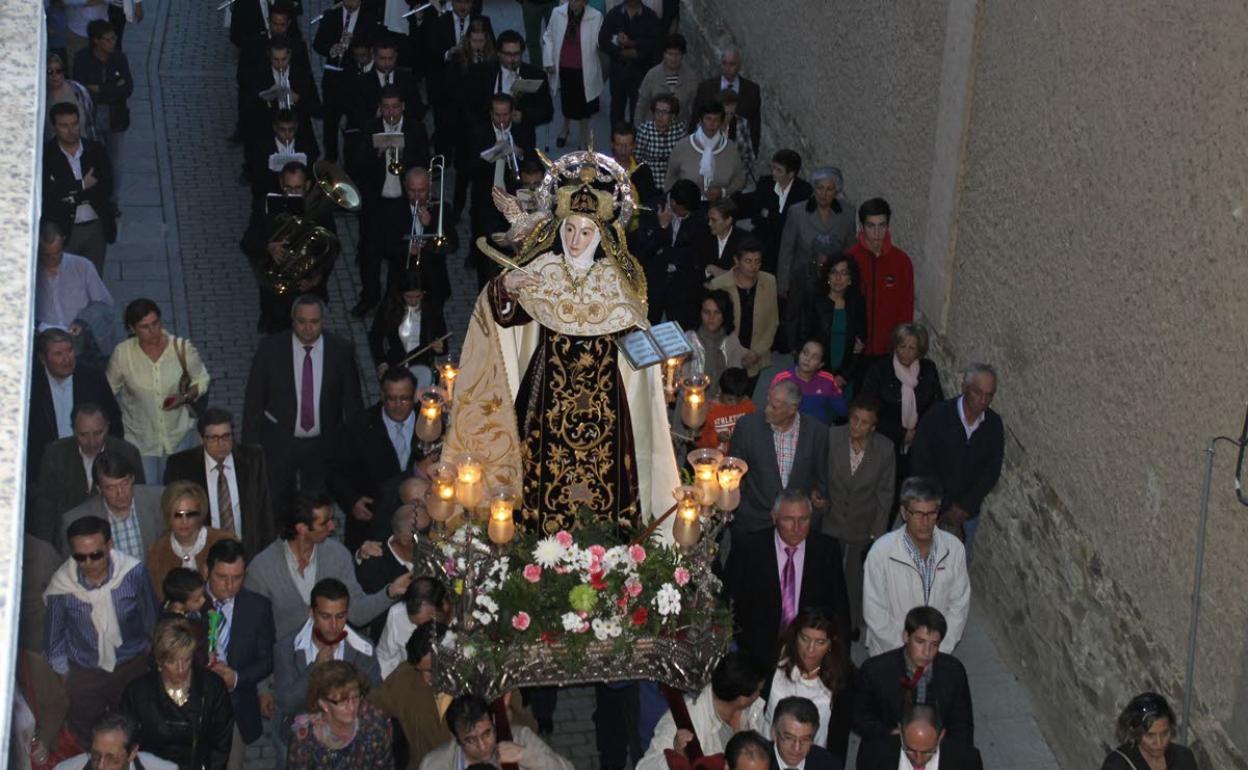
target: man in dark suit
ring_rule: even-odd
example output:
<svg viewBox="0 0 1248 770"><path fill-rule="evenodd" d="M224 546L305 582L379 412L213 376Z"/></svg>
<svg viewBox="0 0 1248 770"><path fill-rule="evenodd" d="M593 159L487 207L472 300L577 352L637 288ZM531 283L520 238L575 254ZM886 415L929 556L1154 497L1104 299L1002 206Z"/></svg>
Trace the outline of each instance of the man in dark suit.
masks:
<svg viewBox="0 0 1248 770"><path fill-rule="evenodd" d="M495 94L505 93L513 96L512 132L516 142L525 147L536 147L536 130L553 119L554 111L552 97L546 75L541 68L523 62L524 40L515 30L506 30L499 34L497 42L498 62L474 65L470 73L470 94L468 104L469 125L475 125L490 112L491 100ZM536 92L516 95L513 91L514 84L518 79L539 80L542 84Z"/></svg>
<svg viewBox="0 0 1248 770"><path fill-rule="evenodd" d="M328 458L341 439L343 425L362 410L359 375L351 342L321 330L325 309L323 300L313 295L302 295L295 300L292 308L293 334L277 333L264 338L258 346L248 378L244 404L243 442L262 446L269 475L269 489L274 501L275 520L284 520L287 504L298 482L300 489L323 488Z"/></svg>
<svg viewBox="0 0 1248 770"><path fill-rule="evenodd" d="M695 247L707 229L705 209L701 208L701 191L693 181L679 180L672 188L665 201L651 211L642 211L637 229L629 237L630 248L642 265L646 276L649 295L649 323L656 324L665 318L679 322L687 329L697 329L699 308L688 300L701 294L702 277L696 266Z"/></svg>
<svg viewBox="0 0 1248 770"><path fill-rule="evenodd" d="M386 370L381 383L382 399L349 422L339 445L329 478L329 487L340 508L347 513L344 543L354 552L365 540L384 541L390 533L390 511L374 510L374 502L380 499L383 486L396 477L410 472L419 456L419 440L415 434L416 415L415 406L416 382L408 368L395 366Z"/></svg>
<svg viewBox="0 0 1248 770"><path fill-rule="evenodd" d="M983 501L1000 478L1004 456L1004 431L1002 418L990 408L998 383L997 371L986 363L971 363L963 375L962 396L935 404L927 411L918 426L913 446L910 472L911 476L928 476L938 480L944 492L941 504L941 526L962 536L966 547L966 562L970 564Z"/></svg>
<svg viewBox="0 0 1248 770"><path fill-rule="evenodd" d="M971 695L965 669L957 658L938 651L946 630L946 619L934 607L918 606L909 611L905 619L904 646L870 658L863 663L857 674L854 690L852 726L862 739L862 751L872 755L876 752L890 753L897 760L895 731L900 727L904 710L915 704L928 704L938 711L946 732L944 744L957 743L970 748L974 743L974 727Z"/></svg>
<svg viewBox="0 0 1248 770"><path fill-rule="evenodd" d="M769 389L765 406L759 411L741 418L733 433L728 454L746 460L750 469L741 487L741 503L736 512L731 531L733 539L768 528L771 520L769 512L782 489L795 489L808 492L819 517L825 502L826 478L827 428L817 420L801 418L797 411L802 397L799 387L791 381L782 381ZM777 443L785 450L780 457L777 453Z"/></svg>
<svg viewBox="0 0 1248 770"><path fill-rule="evenodd" d="M475 124L471 139L472 173L470 200L472 242L470 260L477 272L479 288L483 287L500 269L475 246L476 238L507 230L508 224L493 202L492 189L497 186L513 194L518 188L518 161L534 151L536 145L528 143L536 138L513 124L515 100L509 94L499 93L491 98L489 119ZM503 154L493 161L483 160L481 153L496 147L503 147Z"/></svg>
<svg viewBox="0 0 1248 770"><path fill-rule="evenodd" d="M361 296L350 313L357 318L363 318L382 299L381 266L385 253L384 222L388 213L404 206L403 177L408 169L426 167L429 161L428 142L423 123L406 115L403 94L398 85L388 85L381 92L380 115L363 124L363 132L351 173L359 186L363 200L360 221L360 241L358 259L361 278ZM403 135L404 146L401 151L373 147L373 136L382 134Z"/></svg>
<svg viewBox="0 0 1248 770"><path fill-rule="evenodd" d="M458 235L442 202L433 203L431 199L433 179L427 169L418 166L407 169L403 181L403 203L388 207L384 212L379 245L389 265L388 287L395 285L396 277L419 268L430 311L449 300L451 292L447 261L458 249ZM440 243L436 238L440 220L443 239ZM444 334L444 330L438 332L434 337Z"/></svg>
<svg viewBox="0 0 1248 770"><path fill-rule="evenodd" d="M262 204L266 195L282 192L280 182L281 168L273 165L274 156L295 156L301 154L305 157L302 163L310 169L319 157L319 149L315 137L311 132L299 130L299 118L292 109L279 109L273 115L272 134L264 138L248 142L245 151L248 181L251 185L254 203Z"/></svg>
<svg viewBox="0 0 1248 770"><path fill-rule="evenodd" d="M202 445L171 455L167 462L164 480L166 485L174 481L194 481L208 492L210 512L207 525L230 532L243 543L247 554L256 555L276 537L277 529L273 518L264 453L260 447L235 443L232 413L220 408L209 408L198 418L197 427Z"/></svg>
<svg viewBox="0 0 1248 770"><path fill-rule="evenodd" d="M349 44L353 36L374 36L379 30L379 20L373 11L361 7L361 0L342 0L340 7L327 10L321 19L311 46L323 58L323 71L321 83L323 98L323 133L326 160L337 163L338 157L340 123L351 102L353 95L346 92L345 87L349 80L347 70L350 61Z"/></svg>
<svg viewBox="0 0 1248 770"><path fill-rule="evenodd" d="M773 711L771 729L773 742L770 757L772 770L792 770L800 767L804 770L842 770L843 762L835 757L829 750L814 744L814 738L820 726L820 716L815 704L807 698L791 696L778 701Z"/></svg>
<svg viewBox="0 0 1248 770"><path fill-rule="evenodd" d="M771 157L771 174L760 177L752 194L738 194L738 202L741 207L740 218L751 218L754 234L764 245L762 270L776 274L781 238L788 213L792 208L809 200L814 191L809 182L797 176L801 171L802 159L798 153L789 149L780 149Z"/></svg>
<svg viewBox="0 0 1248 770"><path fill-rule="evenodd" d="M246 573L244 546L236 540L224 539L210 547L206 562L208 571L207 594L211 609L223 614L222 632L218 635L216 649L209 651L210 669L223 678L229 690L234 712L234 736L228 768L232 770L242 770L245 745L255 742L262 734L261 714L258 700L257 685L272 673L275 636L272 608L268 599L243 587Z"/></svg>
<svg viewBox="0 0 1248 770"><path fill-rule="evenodd" d="M135 471L135 482L142 485L145 481L138 449L121 438L111 435L110 418L98 404L84 402L75 406L71 416L73 436L50 442L43 451L33 492L33 504L27 508L25 532L57 546L61 515L87 500L96 490L91 472L95 460L104 452L123 457Z"/></svg>
<svg viewBox="0 0 1248 770"><path fill-rule="evenodd" d="M114 230L113 186L112 164L102 143L81 137L79 109L74 102L62 102L52 106L50 113L55 136L44 145L42 173L42 217L58 224L68 236L64 246L67 251L87 257L102 275L108 236Z"/></svg>
<svg viewBox="0 0 1248 770"><path fill-rule="evenodd" d="M119 438L123 436L120 409L101 369L78 364L71 336L62 329L48 328L37 337L38 365L33 367L29 409L27 467L28 480L35 481L45 447L54 441L74 436L73 411L80 405L89 403L101 406L109 427L109 435Z"/></svg>
<svg viewBox="0 0 1248 770"><path fill-rule="evenodd" d="M749 237L748 233L735 227L738 208L732 198L723 198L710 204L707 211L707 229L699 234L699 239L694 243L695 255L695 265L700 274L703 283L731 269L741 244Z"/></svg>
<svg viewBox="0 0 1248 770"><path fill-rule="evenodd" d="M812 509L806 492L788 489L779 494L772 512L773 527L738 538L734 537L724 569L725 592L732 599L736 644L760 661L774 665L779 656L779 637L801 608L819 608L836 620L838 634L847 655L850 626L848 598L845 587L840 549L836 540L811 530Z"/></svg>
<svg viewBox="0 0 1248 770"><path fill-rule="evenodd" d="M907 709L901 720L899 733L869 746L865 744L860 748L856 761L857 770L896 770L900 768L924 768L938 766L945 770L983 770L982 757L977 749L961 742L946 740L946 733L939 710L931 706L920 704ZM907 762L902 762L903 754Z"/></svg>
<svg viewBox="0 0 1248 770"><path fill-rule="evenodd" d="M738 96L737 113L748 120L750 127L751 143L757 156L761 131L761 89L757 83L740 75L742 65L741 54L735 49L727 48L721 56L721 75L699 82L696 94L696 103L702 103L719 100L721 93L726 90L733 90Z"/></svg>
<svg viewBox="0 0 1248 770"><path fill-rule="evenodd" d="M350 108L353 113L347 125L361 127L381 117L382 92L390 88L397 88L403 102L403 116L414 123L422 123L426 110L420 95L417 78L410 70L397 68L398 45L393 37L382 35L373 45L371 70L357 74L353 81Z"/></svg>
<svg viewBox="0 0 1248 770"><path fill-rule="evenodd" d="M267 4L268 0L241 0L232 6L231 23L231 40L238 49L236 72L238 121L234 134L228 139L233 143L242 143L246 140L241 128L244 113L248 110L249 94L247 90L252 73L265 65L268 57L268 47L271 39L286 38L292 50L292 61L296 67L312 71L307 45L296 21L296 12L294 6L286 0L279 0L268 6L268 24L267 29L259 11L261 2Z"/></svg>
<svg viewBox="0 0 1248 770"><path fill-rule="evenodd" d="M463 40L472 22L483 18L489 24L488 18L473 10L473 0L450 0L450 13L443 13L423 24L425 67L427 79L427 91L434 116L433 144L438 152L449 156L460 137L448 135L447 127L453 123L451 112L458 108L456 95L450 91L448 69L455 64L456 50Z"/></svg>
<svg viewBox="0 0 1248 770"><path fill-rule="evenodd" d="M244 135L248 142L266 139L275 114L279 109L292 109L299 119L299 131L310 134L312 130L311 118L322 114L322 107L311 71L298 63L293 56L291 44L284 38L270 40L266 61L251 73L246 82L247 101L243 124ZM292 93L267 99L260 96L276 86L287 88Z"/></svg>

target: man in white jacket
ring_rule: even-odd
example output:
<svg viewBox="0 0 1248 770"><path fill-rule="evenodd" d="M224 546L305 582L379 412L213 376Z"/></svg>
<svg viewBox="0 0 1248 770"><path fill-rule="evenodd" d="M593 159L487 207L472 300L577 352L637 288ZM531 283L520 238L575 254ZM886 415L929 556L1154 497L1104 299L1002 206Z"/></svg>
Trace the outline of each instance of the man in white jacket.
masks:
<svg viewBox="0 0 1248 770"><path fill-rule="evenodd" d="M916 606L932 606L946 617L948 629L940 644L941 652L952 653L961 639L968 614L971 590L966 566L965 549L957 537L937 528L942 493L939 484L931 478L913 477L903 481L900 494L900 513L905 525L880 537L869 552L865 565L863 612L868 632L866 643L869 654L873 656L902 646L905 615Z"/></svg>

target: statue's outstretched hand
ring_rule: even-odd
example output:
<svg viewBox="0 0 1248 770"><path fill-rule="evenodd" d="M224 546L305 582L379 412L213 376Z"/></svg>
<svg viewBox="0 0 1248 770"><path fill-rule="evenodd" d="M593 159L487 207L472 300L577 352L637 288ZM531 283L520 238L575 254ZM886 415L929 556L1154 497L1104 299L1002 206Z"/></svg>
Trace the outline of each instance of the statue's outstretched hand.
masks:
<svg viewBox="0 0 1248 770"><path fill-rule="evenodd" d="M516 270L512 270L504 275L503 280L504 287L509 294L514 295L524 290L533 288L539 283L539 279L534 275Z"/></svg>

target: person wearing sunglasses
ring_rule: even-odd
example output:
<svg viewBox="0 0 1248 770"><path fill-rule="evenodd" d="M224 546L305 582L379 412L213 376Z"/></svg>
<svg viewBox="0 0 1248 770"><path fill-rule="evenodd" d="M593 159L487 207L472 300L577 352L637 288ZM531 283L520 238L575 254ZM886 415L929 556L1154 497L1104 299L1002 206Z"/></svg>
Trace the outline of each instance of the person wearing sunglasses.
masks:
<svg viewBox="0 0 1248 770"><path fill-rule="evenodd" d="M81 745L90 745L92 727L108 710L117 710L124 688L147 670L149 639L157 617L157 601L147 568L139 560L113 548L112 528L106 518L90 515L72 521L67 530L69 557L54 573L45 595L47 656L50 666L64 679L68 696L67 727Z"/></svg>
<svg viewBox="0 0 1248 770"><path fill-rule="evenodd" d="M165 599L162 588L166 575L174 569L181 567L193 570L206 577L206 562L209 549L223 538L237 539L229 532L208 526L205 513L209 510L207 493L198 483L187 481L175 481L165 487L161 499L161 506L168 532L155 541L147 551L146 564L161 602Z"/></svg>

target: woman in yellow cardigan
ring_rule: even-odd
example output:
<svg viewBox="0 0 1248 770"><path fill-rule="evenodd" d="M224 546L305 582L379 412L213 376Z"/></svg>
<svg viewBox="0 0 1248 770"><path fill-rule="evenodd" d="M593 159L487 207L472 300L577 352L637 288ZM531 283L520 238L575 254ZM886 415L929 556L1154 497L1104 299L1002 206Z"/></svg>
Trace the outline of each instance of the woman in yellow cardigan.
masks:
<svg viewBox="0 0 1248 770"><path fill-rule="evenodd" d="M761 270L763 248L761 242L752 237L745 240L734 257L734 267L710 281L707 288L727 290L732 300L735 326L740 342L747 349L742 362L750 376L750 388L752 392L760 372L770 364L770 352L779 323L776 281L775 276Z"/></svg>

